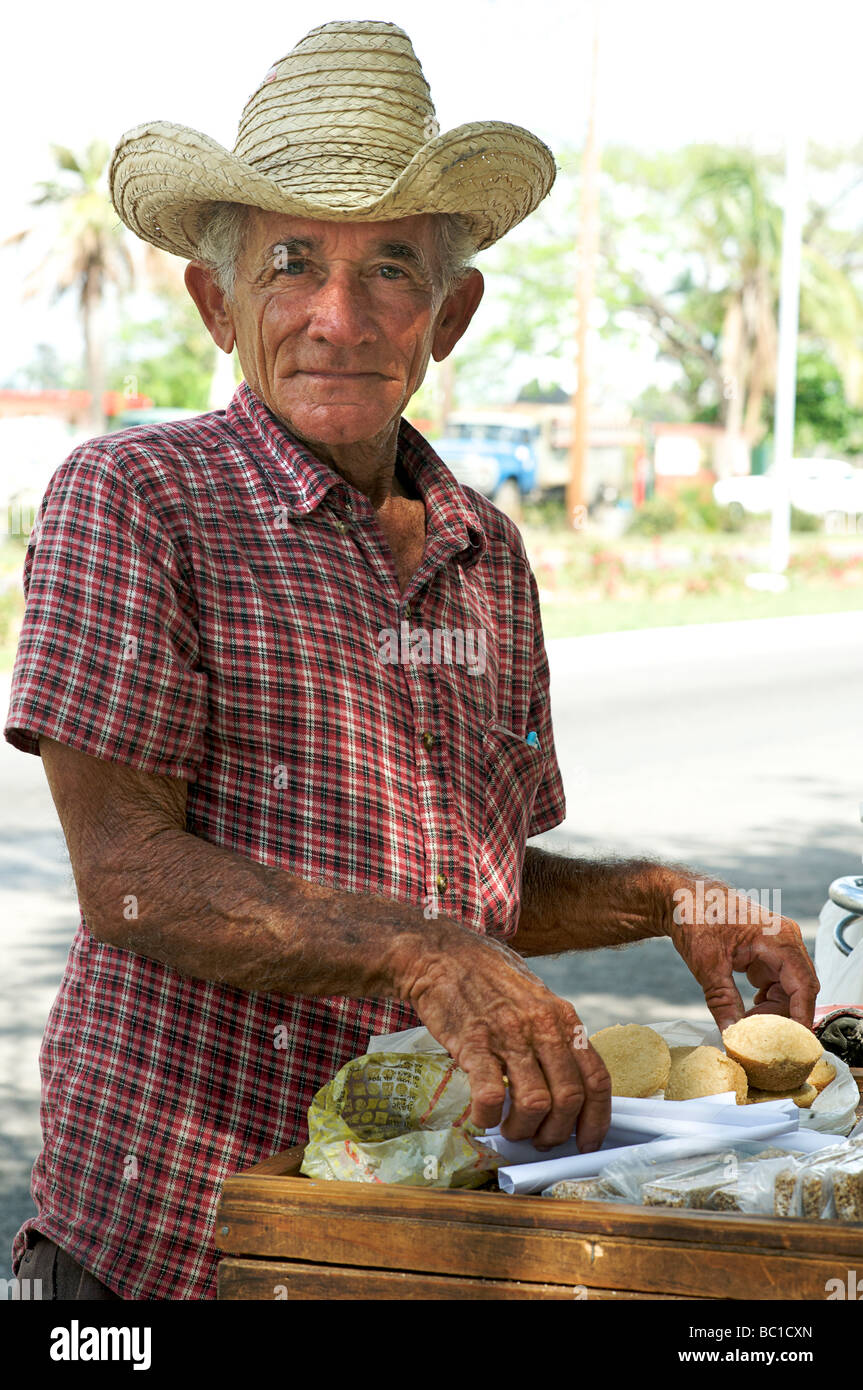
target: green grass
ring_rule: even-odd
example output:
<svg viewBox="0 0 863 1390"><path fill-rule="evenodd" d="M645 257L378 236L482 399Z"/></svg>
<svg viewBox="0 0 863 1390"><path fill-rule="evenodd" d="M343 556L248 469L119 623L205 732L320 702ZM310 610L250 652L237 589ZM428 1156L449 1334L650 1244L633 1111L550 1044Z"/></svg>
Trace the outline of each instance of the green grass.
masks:
<svg viewBox="0 0 863 1390"><path fill-rule="evenodd" d="M811 614L863 610L863 583L833 582L820 572L792 573L788 590L778 595L746 588L741 579L749 565L735 559L740 578L730 584L728 574L709 565L702 571L707 582L721 583L722 591L670 596L614 598L588 597L577 589L561 590L558 597L545 599L541 608L545 635L549 639L605 632ZM13 578L13 585L0 591L0 672L9 673L14 663L15 632L24 607L20 576L24 555L23 545L7 542L0 546L0 579ZM537 545L558 545L572 554L577 564L568 567L571 583L573 570L581 559L584 581L591 582L584 562L584 542L571 532L556 534L545 532L530 537ZM824 548L824 537L794 537L794 556L819 555ZM740 537L710 536L710 552L740 551ZM636 549L653 549L652 543L609 542L608 552L623 554ZM700 571L698 563L679 566L668 577L670 583ZM833 553L860 554L860 540L854 537L846 545L829 547ZM679 534L666 538L667 545L678 546L699 540L702 546L705 538ZM545 581L539 576L540 590Z"/></svg>
<svg viewBox="0 0 863 1390"><path fill-rule="evenodd" d="M863 610L863 587L845 589L834 586L809 583L803 587L776 594L746 589L732 594L682 597L678 599L596 600L574 598L542 604L542 620L546 639L646 628Z"/></svg>

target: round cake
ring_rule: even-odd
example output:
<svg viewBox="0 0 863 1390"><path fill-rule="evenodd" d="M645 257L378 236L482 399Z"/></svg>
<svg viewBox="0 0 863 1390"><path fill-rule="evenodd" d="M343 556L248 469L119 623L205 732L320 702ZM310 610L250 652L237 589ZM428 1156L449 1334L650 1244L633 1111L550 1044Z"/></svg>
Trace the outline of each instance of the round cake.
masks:
<svg viewBox="0 0 863 1390"><path fill-rule="evenodd" d="M823 1052L823 1046L810 1030L790 1019L776 1014L755 1014L741 1019L724 1030L722 1037L727 1053L744 1068L751 1087L767 1091L790 1091L802 1086Z"/></svg>
<svg viewBox="0 0 863 1390"><path fill-rule="evenodd" d="M746 1074L742 1067L730 1057L711 1046L700 1046L693 1049L672 1049L672 1067L665 1089L665 1099L670 1100L687 1100L731 1091L735 1092L737 1105L744 1103L748 1090L748 1082Z"/></svg>
<svg viewBox="0 0 863 1390"><path fill-rule="evenodd" d="M768 1102L783 1099L791 1099L799 1108L810 1108L819 1093L813 1085L805 1083L800 1087L780 1092L750 1089L745 1103L751 1104Z"/></svg>
<svg viewBox="0 0 863 1390"><path fill-rule="evenodd" d="M588 1039L601 1058L611 1076L613 1096L647 1098L666 1086L671 1068L671 1053L663 1038L650 1027L631 1024L612 1026L601 1030Z"/></svg>
<svg viewBox="0 0 863 1390"><path fill-rule="evenodd" d="M808 1084L815 1087L816 1091L819 1093L832 1082L836 1075L836 1067L830 1062L825 1054L819 1060L806 1079Z"/></svg>

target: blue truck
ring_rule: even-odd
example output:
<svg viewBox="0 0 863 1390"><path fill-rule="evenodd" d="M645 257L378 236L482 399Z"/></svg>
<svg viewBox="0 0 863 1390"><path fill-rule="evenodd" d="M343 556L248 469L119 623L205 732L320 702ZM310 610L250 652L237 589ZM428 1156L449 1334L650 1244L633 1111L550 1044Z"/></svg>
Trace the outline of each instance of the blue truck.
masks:
<svg viewBox="0 0 863 1390"><path fill-rule="evenodd" d="M450 414L442 436L433 441L435 450L460 482L484 494L511 516L518 516L524 499L566 486L568 466L566 446L557 442L552 418L538 419L526 413L462 411Z"/></svg>

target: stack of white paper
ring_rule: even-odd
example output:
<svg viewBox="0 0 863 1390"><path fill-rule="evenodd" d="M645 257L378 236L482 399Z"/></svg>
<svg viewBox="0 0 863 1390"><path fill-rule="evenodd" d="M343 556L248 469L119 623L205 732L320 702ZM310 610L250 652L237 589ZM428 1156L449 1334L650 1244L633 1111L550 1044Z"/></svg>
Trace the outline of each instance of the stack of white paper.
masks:
<svg viewBox="0 0 863 1390"><path fill-rule="evenodd" d="M613 1098L611 1127L599 1152L580 1154L574 1137L542 1155L529 1141L514 1142L505 1139L498 1130L487 1132L482 1140L507 1160L498 1171L498 1182L503 1192L519 1194L538 1192L560 1180L595 1176L634 1145L665 1140L677 1156L706 1153L735 1139L769 1141L777 1147L809 1149L832 1141L828 1137L799 1129L799 1108L790 1100L780 1100L749 1107L736 1106L732 1092L708 1100L676 1101Z"/></svg>

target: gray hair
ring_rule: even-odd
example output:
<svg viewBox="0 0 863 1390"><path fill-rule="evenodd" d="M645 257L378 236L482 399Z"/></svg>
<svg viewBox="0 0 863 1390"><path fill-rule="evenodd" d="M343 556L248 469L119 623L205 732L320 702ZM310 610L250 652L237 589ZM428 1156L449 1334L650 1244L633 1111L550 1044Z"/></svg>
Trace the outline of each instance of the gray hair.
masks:
<svg viewBox="0 0 863 1390"><path fill-rule="evenodd" d="M210 269L219 288L230 300L235 288L237 264L244 248L251 208L247 205L224 202L209 204L202 216L197 237L197 260ZM469 273L477 249L467 219L460 214L442 213L434 215L437 261L435 280L436 309L447 296Z"/></svg>

